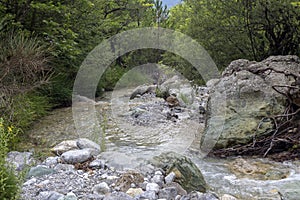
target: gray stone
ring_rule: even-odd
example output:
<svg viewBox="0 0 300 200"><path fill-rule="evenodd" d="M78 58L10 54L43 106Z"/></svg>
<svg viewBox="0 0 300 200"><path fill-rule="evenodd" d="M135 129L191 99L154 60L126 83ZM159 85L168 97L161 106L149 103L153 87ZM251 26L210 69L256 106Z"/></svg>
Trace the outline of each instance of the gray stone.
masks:
<svg viewBox="0 0 300 200"><path fill-rule="evenodd" d="M86 199L99 200L103 200L105 196L106 195L101 195L94 193L96 194L88 194L86 195Z"/></svg>
<svg viewBox="0 0 300 200"><path fill-rule="evenodd" d="M90 168L97 169L104 169L106 166L106 161L101 159L96 159L90 163L89 166Z"/></svg>
<svg viewBox="0 0 300 200"><path fill-rule="evenodd" d="M56 170L48 168L45 166L35 166L37 167L32 167L27 174L26 178L27 176L27 178L34 177L38 177L43 176L49 174L56 173Z"/></svg>
<svg viewBox="0 0 300 200"><path fill-rule="evenodd" d="M282 194L283 198L281 199L294 200L298 200L300 196L300 189L299 191L300 185L300 181L295 182L294 180L293 182L289 183L284 183L286 184L282 185L282 189L280 189L280 194Z"/></svg>
<svg viewBox="0 0 300 200"><path fill-rule="evenodd" d="M9 152L7 155L6 161L10 164L14 166L17 171L22 171L25 167L30 165L34 163L34 158L33 160L32 153L30 152L23 152L11 151L13 152Z"/></svg>
<svg viewBox="0 0 300 200"><path fill-rule="evenodd" d="M233 196L228 194L224 194L220 199L221 200L236 200L238 199Z"/></svg>
<svg viewBox="0 0 300 200"><path fill-rule="evenodd" d="M165 178L165 183L168 183L166 184L173 182L176 176L177 175L173 172L169 173Z"/></svg>
<svg viewBox="0 0 300 200"><path fill-rule="evenodd" d="M83 103L94 104L96 103L94 99L91 99L85 96L78 95L74 95L73 98L73 103Z"/></svg>
<svg viewBox="0 0 300 200"><path fill-rule="evenodd" d="M267 70L266 73L258 75L256 72L268 69L274 69L280 71L290 72L296 74L300 74L300 59L296 56L278 56L276 57L271 57L261 62L251 62L247 60L241 60L233 61L225 70L222 77L217 81L213 81L207 84L209 86L210 96L207 108L207 114L206 127L201 140L203 151L209 151L214 144L216 149L220 148L229 147L238 144L245 144L253 140L254 136L259 136L272 129L274 125L271 120L262 121L262 119L277 115L283 113L287 100L285 96L280 94L271 87L277 85L291 85L294 80L274 71Z"/></svg>
<svg viewBox="0 0 300 200"><path fill-rule="evenodd" d="M175 200L180 200L181 199L181 195L177 195L175 198Z"/></svg>
<svg viewBox="0 0 300 200"><path fill-rule="evenodd" d="M148 183L146 186L146 191L155 191L157 193L159 191L160 187L157 183Z"/></svg>
<svg viewBox="0 0 300 200"><path fill-rule="evenodd" d="M201 194L201 195L199 199L200 200L219 200L219 199L215 194L209 193L205 193Z"/></svg>
<svg viewBox="0 0 300 200"><path fill-rule="evenodd" d="M43 191L45 192L40 192L37 199L46 200L57 200L64 197L65 196L57 192L53 191Z"/></svg>
<svg viewBox="0 0 300 200"><path fill-rule="evenodd" d="M51 152L57 155L60 155L68 151L78 149L78 148L76 140L65 140L67 141L63 141L55 146L51 149Z"/></svg>
<svg viewBox="0 0 300 200"><path fill-rule="evenodd" d="M174 182L176 182L180 184L187 192L196 191L205 192L207 188L207 185L201 172L195 164L188 158L177 153L171 152L165 152L167 153L162 153L161 155L154 157L152 161L153 165L159 168L164 168L167 174L168 173L174 172L175 176Z"/></svg>
<svg viewBox="0 0 300 200"><path fill-rule="evenodd" d="M152 182L156 183L161 187L163 184L164 177L162 175L156 174L158 175L154 175L152 179L151 178Z"/></svg>
<svg viewBox="0 0 300 200"><path fill-rule="evenodd" d="M132 197L135 197L142 194L143 193L145 192L140 188L129 188L127 192L125 193Z"/></svg>
<svg viewBox="0 0 300 200"><path fill-rule="evenodd" d="M52 167L57 165L59 161L59 157L55 156L57 157L50 157L46 158L46 160L42 163L47 166Z"/></svg>
<svg viewBox="0 0 300 200"><path fill-rule="evenodd" d="M182 196L180 200L218 200L218 197L213 194L209 193L204 193L193 191L195 192L191 192L190 194Z"/></svg>
<svg viewBox="0 0 300 200"><path fill-rule="evenodd" d="M148 199L149 200L154 200L158 199L158 196L155 191L151 190L150 191L146 191L142 194L135 197L137 198L134 199L144 200Z"/></svg>
<svg viewBox="0 0 300 200"><path fill-rule="evenodd" d="M68 151L62 154L61 157L63 161L64 162L70 164L82 163L92 158L93 156L93 150L95 149L81 149L79 150L74 150Z"/></svg>
<svg viewBox="0 0 300 200"><path fill-rule="evenodd" d="M114 192L116 193L112 193L106 196L105 196L104 200L134 200L132 197L123 192Z"/></svg>
<svg viewBox="0 0 300 200"><path fill-rule="evenodd" d="M76 195L72 192L68 192L70 193L67 193L67 195L63 197L61 197L57 200L77 200L78 199Z"/></svg>
<svg viewBox="0 0 300 200"><path fill-rule="evenodd" d="M102 183L95 185L93 189L94 192L101 195L104 195L110 192L110 188L106 182L102 182Z"/></svg>
<svg viewBox="0 0 300 200"><path fill-rule="evenodd" d="M24 186L28 186L33 184L37 182L37 179L36 178L32 178L28 180L22 185Z"/></svg>
<svg viewBox="0 0 300 200"><path fill-rule="evenodd" d="M177 103L181 106L186 106L192 104L194 100L195 92L193 89L193 88L189 81L182 76L180 75L176 75L171 78L167 80L162 84L159 87L161 91L166 91L170 92L168 93L177 97Z"/></svg>
<svg viewBox="0 0 300 200"><path fill-rule="evenodd" d="M78 147L78 148L82 149L86 149L90 148L91 149L95 149L99 151L99 154L101 150L100 145L99 145L96 143L88 139L84 138L81 138L77 140L76 143Z"/></svg>
<svg viewBox="0 0 300 200"><path fill-rule="evenodd" d="M172 183L168 183L163 186L165 188L172 187L176 188L177 194L180 195L187 195L186 189L185 191L182 186L179 184L175 182L170 182Z"/></svg>
<svg viewBox="0 0 300 200"><path fill-rule="evenodd" d="M165 188L162 188L164 189L160 190L158 194L159 198L164 198L168 200L174 200L176 197L178 193L177 192L176 188L174 187L169 187Z"/></svg>
<svg viewBox="0 0 300 200"><path fill-rule="evenodd" d="M136 88L134 90L130 96L130 99L133 99L139 96L141 96L147 93L152 93L154 94L156 90L156 85L152 85L148 86L142 85L144 86L139 86Z"/></svg>
<svg viewBox="0 0 300 200"><path fill-rule="evenodd" d="M75 169L74 165L68 164L62 164L60 163L58 164L53 168L57 171L74 171Z"/></svg>

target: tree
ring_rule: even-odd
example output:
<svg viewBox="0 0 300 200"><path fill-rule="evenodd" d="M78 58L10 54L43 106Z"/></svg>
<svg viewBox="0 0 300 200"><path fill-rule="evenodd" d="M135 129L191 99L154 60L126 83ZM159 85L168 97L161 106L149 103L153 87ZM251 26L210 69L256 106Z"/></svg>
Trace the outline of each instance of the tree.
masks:
<svg viewBox="0 0 300 200"><path fill-rule="evenodd" d="M212 0L184 0L183 4L176 6L171 11L170 15L171 27L184 32L194 38L207 49L220 68L226 67L233 59L244 58L252 60L261 60L271 55L299 54L300 49L299 44L299 21L300 15L298 3L291 0L281 0L277 1L261 0L230 0L226 1Z"/></svg>

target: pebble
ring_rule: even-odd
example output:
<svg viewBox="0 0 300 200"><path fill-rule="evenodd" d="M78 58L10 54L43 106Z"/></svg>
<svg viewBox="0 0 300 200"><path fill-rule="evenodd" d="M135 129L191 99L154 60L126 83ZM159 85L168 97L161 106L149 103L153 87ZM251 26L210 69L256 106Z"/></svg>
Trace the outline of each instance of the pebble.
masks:
<svg viewBox="0 0 300 200"><path fill-rule="evenodd" d="M157 183L148 183L146 186L146 191L155 191L157 193L159 191L160 187Z"/></svg>
<svg viewBox="0 0 300 200"><path fill-rule="evenodd" d="M133 197L138 196L136 195L140 195L145 192L140 188L129 188L127 192L125 193Z"/></svg>
<svg viewBox="0 0 300 200"><path fill-rule="evenodd" d="M165 178L165 183L167 184L173 182L176 176L177 175L173 172L169 173Z"/></svg>
<svg viewBox="0 0 300 200"><path fill-rule="evenodd" d="M110 188L106 182L101 182L101 183L94 186L93 191L101 195L104 195L110 192Z"/></svg>
<svg viewBox="0 0 300 200"><path fill-rule="evenodd" d="M184 190L180 184L174 182L175 173L171 172L165 176L165 172L151 167L143 173L133 170L122 170L120 171L106 165L104 160L98 160L94 162L96 167L91 171L78 170L71 164L67 164L59 163L60 159L64 161L64 154L59 157L49 157L42 163L45 165L40 165L31 168L31 174L23 185L22 188L21 200L35 199L40 200L75 200L79 199L104 200L157 200L161 199L170 200L182 200L201 199L214 200L218 199L214 195L207 193L193 192L189 194ZM123 183L129 187L125 191ZM73 150L64 153L75 152ZM38 172L33 176L33 172ZM227 198L229 196L223 196L223 198ZM74 150L78 152L83 150ZM120 180L126 181L121 183ZM231 199L223 199L226 200L233 200Z"/></svg>
<svg viewBox="0 0 300 200"><path fill-rule="evenodd" d="M90 168L97 169L104 169L106 166L105 161L100 159L95 159L97 160L92 161L89 165Z"/></svg>
<svg viewBox="0 0 300 200"><path fill-rule="evenodd" d="M158 192L160 193L158 194L159 198L164 198L168 200L170 200L175 199L178 193L177 192L176 188L174 187L167 187L169 188L164 188Z"/></svg>
<svg viewBox="0 0 300 200"><path fill-rule="evenodd" d="M235 197L228 194L224 194L221 198L220 200L237 200L237 198L235 198Z"/></svg>

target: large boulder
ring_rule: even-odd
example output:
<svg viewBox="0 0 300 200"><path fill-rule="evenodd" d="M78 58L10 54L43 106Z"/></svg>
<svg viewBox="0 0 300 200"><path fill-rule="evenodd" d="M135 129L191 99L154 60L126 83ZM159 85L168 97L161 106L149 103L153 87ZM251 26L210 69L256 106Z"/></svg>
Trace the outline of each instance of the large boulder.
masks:
<svg viewBox="0 0 300 200"><path fill-rule="evenodd" d="M286 74L293 74L300 75L300 59L296 56L273 56L261 62L251 62L247 60L241 60L233 61L224 71L221 78L217 80L212 80L207 83L210 91L210 98L208 102L206 126L204 133L201 140L203 150L207 147L207 143L216 144L214 149L229 147L239 144L246 144L253 140L253 138L264 134L273 129L274 124L270 117L283 113L287 104L287 97L274 90L273 86L282 86L295 84L295 78ZM286 87L277 87L283 94L289 89Z"/></svg>
<svg viewBox="0 0 300 200"><path fill-rule="evenodd" d="M165 152L160 155L153 158L151 162L156 167L161 168L165 170L166 174L174 173L175 175L174 182L178 183L179 184L188 192L195 191L206 192L206 191L208 187L204 178L201 172L197 166L188 158L185 156L172 152Z"/></svg>

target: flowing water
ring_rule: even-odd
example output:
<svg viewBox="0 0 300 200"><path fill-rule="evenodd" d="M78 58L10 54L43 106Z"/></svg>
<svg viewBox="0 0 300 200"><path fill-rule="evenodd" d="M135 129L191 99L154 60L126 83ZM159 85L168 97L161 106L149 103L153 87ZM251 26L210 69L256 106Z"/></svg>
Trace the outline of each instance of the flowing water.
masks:
<svg viewBox="0 0 300 200"><path fill-rule="evenodd" d="M86 103L78 103L76 108L79 114L82 125L76 132L73 119L72 108L66 108L54 110L50 115L40 120L32 129L29 133L32 146L36 148L42 146L44 150L64 140L82 137L89 137L105 146L105 152L102 153L102 157L107 160L110 164L118 168L135 168L146 163L147 160L165 151L172 151L189 156L198 166L201 170L210 188L210 190L220 195L225 194L230 194L235 196L239 199L284 199L293 200L300 199L300 162L292 162L278 163L265 159L243 158L230 158L226 159L202 158L202 154L199 151L199 138L204 126L190 109L178 114L180 119L160 120L164 117L154 117L150 115L146 115L144 124L135 123L134 112L139 112L141 107L144 112L150 109L160 109L156 114L164 113L164 109L169 109L162 106L156 108L155 106L150 108L142 105L163 105L163 100L156 98L147 98L129 101L129 97L125 95L130 93L130 90L123 90L108 94L107 100L102 100L97 103L95 107L102 125L95 131L92 127L92 122L85 118L86 114L94 105L86 106ZM105 141L100 139L104 137Z"/></svg>

